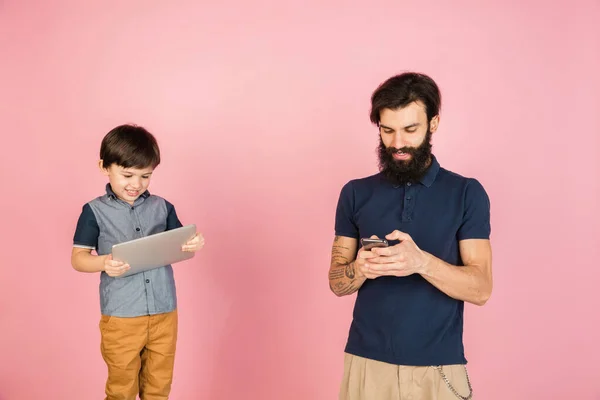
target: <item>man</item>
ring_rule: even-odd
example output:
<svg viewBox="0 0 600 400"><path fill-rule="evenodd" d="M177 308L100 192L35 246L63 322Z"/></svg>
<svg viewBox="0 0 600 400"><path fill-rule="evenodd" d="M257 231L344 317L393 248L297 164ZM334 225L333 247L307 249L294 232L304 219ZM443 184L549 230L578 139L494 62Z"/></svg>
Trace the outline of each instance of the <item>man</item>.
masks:
<svg viewBox="0 0 600 400"><path fill-rule="evenodd" d="M350 181L342 189L336 212L335 233L329 279L331 289L338 297L358 292L345 353L344 372L339 399L344 400L414 399L419 400L472 399L472 391L467 372L462 339L464 301L481 306L489 299L492 289L492 270L490 238L490 204L485 190L477 180L460 176L441 167L432 151L431 138L439 127L441 98L438 86L429 76L416 73L405 73L386 80L372 95L371 121L379 127L380 143L378 152L380 173L369 177ZM385 238L390 246L366 249L359 244L361 238Z"/></svg>

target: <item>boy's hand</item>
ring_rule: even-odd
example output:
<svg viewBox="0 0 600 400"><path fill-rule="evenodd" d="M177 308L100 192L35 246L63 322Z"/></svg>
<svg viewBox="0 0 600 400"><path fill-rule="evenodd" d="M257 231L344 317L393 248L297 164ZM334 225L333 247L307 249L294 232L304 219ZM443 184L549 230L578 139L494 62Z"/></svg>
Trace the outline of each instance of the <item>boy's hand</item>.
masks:
<svg viewBox="0 0 600 400"><path fill-rule="evenodd" d="M196 233L196 235L184 245L182 247L182 251L193 252L195 252L200 249L203 248L205 241L204 242L204 238L201 233Z"/></svg>
<svg viewBox="0 0 600 400"><path fill-rule="evenodd" d="M105 256L104 265L104 270L109 276L113 277L117 277L123 274L130 269L129 265L119 261L112 260L112 254L107 255L109 256Z"/></svg>

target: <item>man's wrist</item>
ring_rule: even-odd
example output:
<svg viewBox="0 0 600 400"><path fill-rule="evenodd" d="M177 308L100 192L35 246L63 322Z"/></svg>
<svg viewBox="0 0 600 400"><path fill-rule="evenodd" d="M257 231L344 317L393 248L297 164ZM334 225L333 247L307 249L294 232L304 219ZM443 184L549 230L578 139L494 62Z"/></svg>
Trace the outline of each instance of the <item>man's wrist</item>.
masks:
<svg viewBox="0 0 600 400"><path fill-rule="evenodd" d="M435 257L432 255L428 253L423 251L423 253L424 257L423 262L419 268L418 273L423 276L430 276L432 273L433 268L435 264Z"/></svg>
<svg viewBox="0 0 600 400"><path fill-rule="evenodd" d="M357 265L356 260L353 262L356 273L355 274L355 278L360 281L363 282L367 280L368 278L364 273L362 269Z"/></svg>

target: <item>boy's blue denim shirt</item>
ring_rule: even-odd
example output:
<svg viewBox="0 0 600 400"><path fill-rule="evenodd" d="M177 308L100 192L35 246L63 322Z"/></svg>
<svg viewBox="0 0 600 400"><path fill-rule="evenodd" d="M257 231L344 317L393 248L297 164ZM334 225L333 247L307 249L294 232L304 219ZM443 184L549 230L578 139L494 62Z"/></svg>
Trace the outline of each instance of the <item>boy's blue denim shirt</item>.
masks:
<svg viewBox="0 0 600 400"><path fill-rule="evenodd" d="M174 206L163 198L153 195L146 191L131 205L118 198L107 183L106 194L91 201L84 205L78 221L74 239L74 247L97 250L98 255L106 255L111 253L113 245L146 236L181 227L182 225L177 216ZM100 295L101 313L108 316L133 317L171 312L177 308L176 291L172 266L167 266L121 278L112 278L102 271L100 282Z"/></svg>

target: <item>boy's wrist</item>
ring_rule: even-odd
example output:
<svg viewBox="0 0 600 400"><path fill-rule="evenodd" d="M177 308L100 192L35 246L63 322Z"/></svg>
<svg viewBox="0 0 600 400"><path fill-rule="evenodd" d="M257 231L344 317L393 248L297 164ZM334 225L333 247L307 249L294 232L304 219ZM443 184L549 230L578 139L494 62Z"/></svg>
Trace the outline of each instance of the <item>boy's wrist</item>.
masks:
<svg viewBox="0 0 600 400"><path fill-rule="evenodd" d="M101 259L101 267L100 271L103 272L105 271L106 266L106 262L109 256L110 255L103 255L98 257Z"/></svg>

